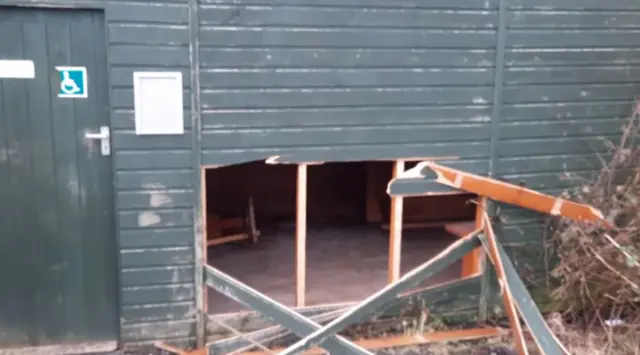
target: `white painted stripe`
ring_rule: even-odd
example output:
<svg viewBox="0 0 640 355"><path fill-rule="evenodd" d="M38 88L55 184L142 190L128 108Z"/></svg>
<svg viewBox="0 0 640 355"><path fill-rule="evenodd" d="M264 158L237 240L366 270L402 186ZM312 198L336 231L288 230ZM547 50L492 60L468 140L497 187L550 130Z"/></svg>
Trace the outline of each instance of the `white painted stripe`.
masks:
<svg viewBox="0 0 640 355"><path fill-rule="evenodd" d="M550 212L551 215L558 215L560 214L563 203L563 200L557 197L552 208Z"/></svg>

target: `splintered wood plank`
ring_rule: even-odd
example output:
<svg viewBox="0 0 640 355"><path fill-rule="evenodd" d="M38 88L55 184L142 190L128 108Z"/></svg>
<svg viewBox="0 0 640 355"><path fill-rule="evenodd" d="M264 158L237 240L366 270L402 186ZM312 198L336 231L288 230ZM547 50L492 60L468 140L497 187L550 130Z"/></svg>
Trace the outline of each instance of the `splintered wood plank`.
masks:
<svg viewBox="0 0 640 355"><path fill-rule="evenodd" d="M432 343L452 341L460 341L499 336L504 333L502 329L498 328L477 328L465 330L436 332L425 332L421 334L395 336L367 339L361 340L354 343L368 350L374 350L397 347L404 347ZM315 355L326 354L326 350L316 347L311 349L306 350L303 354L308 355ZM265 355L270 353L259 351L245 352L239 354L252 355ZM276 348L271 350L276 353L283 350L283 348Z"/></svg>
<svg viewBox="0 0 640 355"><path fill-rule="evenodd" d="M210 239L207 242L207 246L211 246L223 244L233 242L245 240L249 239L249 235L245 233L238 233L240 234L228 235L230 236L221 237Z"/></svg>
<svg viewBox="0 0 640 355"><path fill-rule="evenodd" d="M489 254L491 261L498 269L498 264L503 271L499 277L503 292L509 294L514 304L528 328L536 344L543 354L550 355L570 354L555 335L550 330L525 285L519 276L509 257L493 232L493 230L485 236L480 238L486 249L491 250ZM488 229L492 229L487 219Z"/></svg>
<svg viewBox="0 0 640 355"><path fill-rule="evenodd" d="M425 177L429 170L433 171L436 175L435 181L450 187L466 191L490 198L494 200L526 208L546 214L593 222L600 222L608 227L612 227L610 223L605 220L602 212L591 206L570 201L545 194L524 187L450 168L428 161L424 161L403 173L399 178L416 178Z"/></svg>
<svg viewBox="0 0 640 355"><path fill-rule="evenodd" d="M239 228L243 226L245 222L243 218L238 217L236 218L228 218L224 219L214 218L210 218L208 220L210 228L213 228L222 230L232 228ZM213 217L215 216L210 216Z"/></svg>
<svg viewBox="0 0 640 355"><path fill-rule="evenodd" d="M403 203L403 197L391 197L391 210L390 223L389 246L388 282L391 283L399 279L400 275L401 257L402 231ZM405 168L405 163L401 159L395 162L393 169L393 178L395 178L402 174Z"/></svg>
<svg viewBox="0 0 640 355"><path fill-rule="evenodd" d="M494 265L499 282L501 295L503 299L504 306L509 320L515 344L519 355L527 355L529 354L524 337L523 331L513 299L510 288L506 285L507 281L503 265L502 257L498 251L498 242L489 219L488 215L485 211L483 214L484 224L484 228L487 244L486 248L491 260Z"/></svg>
<svg viewBox="0 0 640 355"><path fill-rule="evenodd" d="M295 249L296 261L296 286L295 303L297 307L301 307L305 305L306 285L306 261L307 217L307 164L299 164L297 173L296 202L296 245Z"/></svg>
<svg viewBox="0 0 640 355"><path fill-rule="evenodd" d="M483 248L477 248L463 259L462 270L462 277L466 276L478 274L482 273L482 265L481 261L483 256ZM474 225L475 229L484 229L484 220L483 216L486 210L487 204L487 197L479 196L476 201L476 211Z"/></svg>

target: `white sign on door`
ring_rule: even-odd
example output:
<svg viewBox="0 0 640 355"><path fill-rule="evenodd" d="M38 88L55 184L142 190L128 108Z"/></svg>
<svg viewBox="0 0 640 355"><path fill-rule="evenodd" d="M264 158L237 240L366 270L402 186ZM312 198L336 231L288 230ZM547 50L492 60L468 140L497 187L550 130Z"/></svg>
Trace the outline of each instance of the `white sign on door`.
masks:
<svg viewBox="0 0 640 355"><path fill-rule="evenodd" d="M10 78L27 79L31 79L35 78L35 70L33 61L29 60L0 60L0 78Z"/></svg>

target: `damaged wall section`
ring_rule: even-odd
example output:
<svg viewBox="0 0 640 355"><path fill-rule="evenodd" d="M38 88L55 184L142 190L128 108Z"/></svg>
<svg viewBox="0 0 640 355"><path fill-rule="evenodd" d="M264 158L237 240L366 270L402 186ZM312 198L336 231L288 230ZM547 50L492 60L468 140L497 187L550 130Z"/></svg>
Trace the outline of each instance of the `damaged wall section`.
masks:
<svg viewBox="0 0 640 355"><path fill-rule="evenodd" d="M587 176L600 169L601 164L598 155L606 152L602 139L616 140L625 121L632 111L634 97L639 93L640 63L638 47L640 42L636 32L640 27L638 20L639 3L627 1L600 2L596 1L583 1L511 0L507 20L503 99L502 112L498 133L499 137L494 175L513 183L524 183L527 187L557 196L566 188L576 183L576 177ZM537 213L501 204L499 214L503 222L502 236L505 247L526 281L542 280L545 275L543 248L543 216Z"/></svg>
<svg viewBox="0 0 640 355"><path fill-rule="evenodd" d="M388 279L391 202L385 187L392 176L393 162L370 162L327 163L307 167L305 215L305 227L304 269L306 276L298 280L292 271L296 269L296 238L301 237L296 230L297 197L302 193L296 190L297 167L293 165L273 165L257 162L207 169L205 173L204 193L207 219L207 263L288 306L314 306L357 301L365 298L385 285ZM403 217L405 230L402 239L402 253L397 257L403 273L420 264L452 243L460 236L449 233L446 227L450 224L474 222L476 210L475 204L468 202L474 194L458 194L410 199L404 202ZM213 292L209 292L207 313L215 314L246 311L233 301ZM424 286L458 279L462 273L460 262L428 280ZM253 228L240 221L249 219L255 222ZM256 238L249 238L251 228L258 231ZM253 212L248 217L249 203ZM301 290L300 297L294 290Z"/></svg>

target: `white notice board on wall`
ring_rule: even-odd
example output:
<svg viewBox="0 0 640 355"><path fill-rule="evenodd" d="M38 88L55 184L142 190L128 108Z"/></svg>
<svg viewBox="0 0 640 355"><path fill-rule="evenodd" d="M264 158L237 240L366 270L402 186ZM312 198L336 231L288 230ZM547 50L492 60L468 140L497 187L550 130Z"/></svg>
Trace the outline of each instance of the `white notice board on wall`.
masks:
<svg viewBox="0 0 640 355"><path fill-rule="evenodd" d="M29 60L0 60L0 78L28 79L32 79L35 78L35 70L33 61Z"/></svg>
<svg viewBox="0 0 640 355"><path fill-rule="evenodd" d="M180 134L184 133L182 72L133 72L135 122L136 134L141 135L157 135Z"/></svg>

